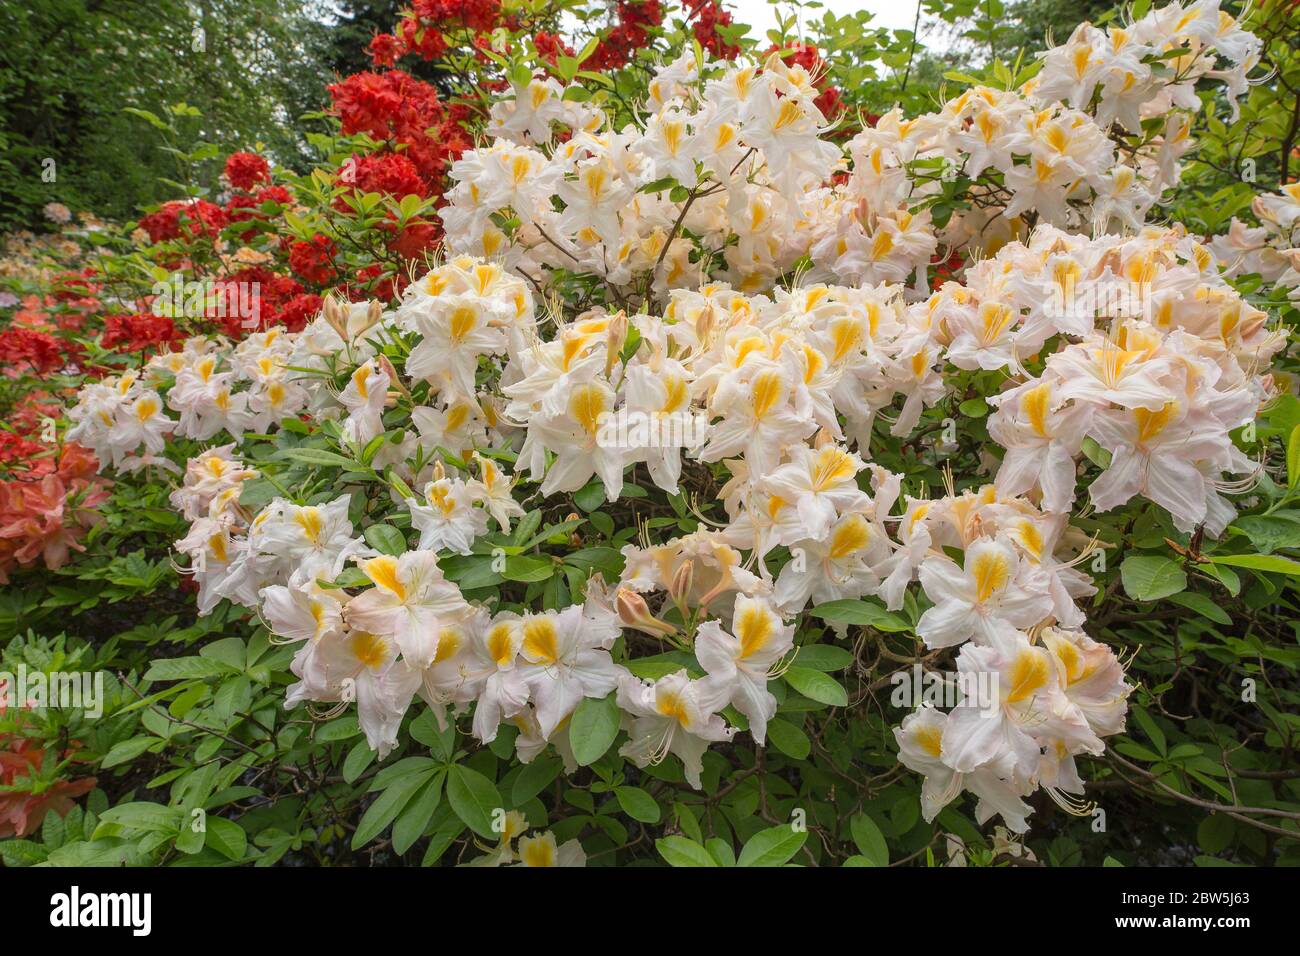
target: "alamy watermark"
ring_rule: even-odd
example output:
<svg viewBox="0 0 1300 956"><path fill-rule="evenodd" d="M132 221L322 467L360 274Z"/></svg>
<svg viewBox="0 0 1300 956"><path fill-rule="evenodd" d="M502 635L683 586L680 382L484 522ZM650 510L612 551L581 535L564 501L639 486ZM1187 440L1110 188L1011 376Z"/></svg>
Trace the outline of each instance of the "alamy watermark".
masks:
<svg viewBox="0 0 1300 956"><path fill-rule="evenodd" d="M260 322L261 310L261 297L260 282L242 282L184 279L181 273L175 273L169 281L155 283L151 290L153 296L152 311L155 316L219 319L238 318L243 328L257 328Z"/></svg>
<svg viewBox="0 0 1300 956"><path fill-rule="evenodd" d="M675 448L696 449L704 443L708 430L708 419L700 412L680 412L658 413L621 409L614 413L602 413L597 419L596 441L599 447L631 449L652 448Z"/></svg>
<svg viewBox="0 0 1300 956"><path fill-rule="evenodd" d="M1091 325L1099 315L1119 320L1138 319L1151 322L1153 315L1152 286L1150 282L1119 279L1092 281L1078 281L1072 278L1066 278L1060 281L1046 283L1047 299L1044 308L1047 316L1056 319L1075 319Z"/></svg>
<svg viewBox="0 0 1300 956"><path fill-rule="evenodd" d="M0 671L0 708L12 707L70 709L81 710L87 718L96 719L102 716L104 703L104 672L29 670L25 664L20 664L16 672Z"/></svg>
<svg viewBox="0 0 1300 956"><path fill-rule="evenodd" d="M889 702L895 707L910 710L924 705L947 709L959 706L971 706L991 715L1001 707L997 671L962 671L954 673L926 670L917 662L910 670L895 671L889 678L893 688Z"/></svg>

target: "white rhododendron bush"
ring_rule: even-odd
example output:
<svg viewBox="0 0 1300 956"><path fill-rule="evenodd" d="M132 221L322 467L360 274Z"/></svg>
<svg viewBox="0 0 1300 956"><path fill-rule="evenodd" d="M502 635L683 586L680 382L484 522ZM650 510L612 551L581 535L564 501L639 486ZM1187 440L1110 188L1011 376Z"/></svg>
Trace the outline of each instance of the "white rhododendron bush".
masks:
<svg viewBox="0 0 1300 956"><path fill-rule="evenodd" d="M343 840L447 862L566 864L630 862L639 852L675 864L984 860L1023 853L1032 834L1105 833L1108 794L1130 782L1148 805L1222 804L1243 833L1256 821L1199 744L1178 753L1166 736L1203 705L1159 697L1206 631L1160 639L1138 630L1230 621L1221 604L1285 602L1300 565L1282 554L1300 462L1288 404L1286 301L1300 283L1300 191L1260 192L1252 217L1210 236L1179 222L1169 205L1199 147L1192 131L1208 101L1229 125L1261 68L1261 41L1212 0L1083 25L999 86L949 80L929 113L896 108L855 125L823 112L823 69L757 46L725 58L689 41L643 69L633 96L606 73L491 55L504 80L487 101L478 137L448 165L437 250L408 265L405 287L391 298L326 296L304 328L197 334L133 367L80 387L66 437L95 452L105 477L154 485L184 525L172 560L191 585L200 620L249 621L248 646L158 663L156 680L195 680L233 715L250 707L250 677L276 706L252 706L270 733L247 738L223 787L246 787L262 758L289 746L301 801L359 782L376 797ZM1269 680L1262 656L1222 646L1251 667L1198 692L1244 699L1241 679ZM1296 814L1281 813L1258 838L1287 842ZM1280 749L1279 708L1253 722ZM131 836L129 813L109 836Z"/></svg>

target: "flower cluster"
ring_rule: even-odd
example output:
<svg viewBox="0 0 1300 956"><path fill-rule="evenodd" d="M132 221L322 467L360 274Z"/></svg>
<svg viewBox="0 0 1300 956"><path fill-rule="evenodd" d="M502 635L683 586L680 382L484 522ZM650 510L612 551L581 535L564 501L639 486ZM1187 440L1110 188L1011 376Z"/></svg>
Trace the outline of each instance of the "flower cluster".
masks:
<svg viewBox="0 0 1300 956"><path fill-rule="evenodd" d="M803 47L736 63L684 56L655 71L641 121L614 130L598 98L574 95L553 77L517 73L490 112L488 141L455 157L443 210L446 259L405 286L397 306L327 299L300 331L269 329L232 344L204 336L81 392L69 435L121 470L188 458L172 503L192 524L182 541L205 614L224 599L255 610L278 639L296 644L287 704L355 705L370 746L386 755L417 696L440 723L472 708L473 735L489 744L508 723L523 763L553 744L571 769L569 723L585 699L612 700L628 738L619 752L642 768L676 757L688 784L700 788L707 749L746 732L762 747L788 688L783 678L811 642L799 627L809 608L841 602L908 614L930 664L953 658L962 695L948 710L921 706L895 731L903 764L923 775L927 820L965 789L979 800L977 815L1023 832L1036 789L1077 811L1084 785L1074 761L1123 729L1131 687L1114 652L1085 633L1093 581L1081 568L1101 545L1071 523L1084 489L1098 513L1147 498L1183 530L1219 535L1236 512L1223 494L1245 488L1257 470L1233 437L1276 391L1269 369L1286 338L1219 273L1220 248L1143 221L1177 176L1201 77L1238 96L1259 46L1211 1L1156 10L1127 28L1082 26L1021 89L969 88L926 117L888 113L840 147L817 60ZM527 500L568 511L559 495L623 501L641 472L684 519L693 511L708 525L654 542L649 524L623 534L607 576L530 554ZM360 176L407 190L430 173L410 102L435 96L401 73L355 76L334 91L345 128L395 144ZM943 498L908 493L909 478L872 461L882 444L915 443L923 417L936 426L975 395L988 421L981 465L992 481L949 475ZM314 285L348 281L336 247L322 238L290 247L292 269ZM546 608L506 602L492 585L549 581ZM555 863L577 855L548 834L520 843L519 858ZM334 469L335 482L278 482L288 463ZM620 16L645 30L657 4L619 4ZM486 861L513 862L519 821ZM689 489L708 489L713 517L704 517ZM1266 207L1276 223L1295 221L1281 200ZM929 286L937 255L949 280ZM563 522L535 537L566 540ZM940 203L960 179L963 202ZM262 457L248 437L278 446ZM414 22L443 15L425 4ZM422 25L403 44L419 49Z"/></svg>
<svg viewBox="0 0 1300 956"><path fill-rule="evenodd" d="M1260 225L1254 228L1234 217L1227 233L1213 238L1208 245L1227 275L1258 274L1265 281L1287 290L1291 299L1300 301L1300 183L1291 183L1282 187L1277 195L1258 195L1251 206Z"/></svg>
<svg viewBox="0 0 1300 956"><path fill-rule="evenodd" d="M637 124L614 130L587 97L570 97L554 77L513 78L509 92L491 108L490 143L466 152L451 168L450 206L442 213L450 249L500 258L544 288L562 271L596 275L631 302L720 278L744 293L763 292L797 269L814 282L918 284L939 248L969 257L1024 236L1035 222L1086 232L1137 230L1163 190L1177 184L1201 77L1223 83L1231 100L1258 58L1257 41L1211 1L1153 12L1126 29L1081 27L1066 45L1047 52L1041 73L1018 90L967 89L934 113L909 119L897 108L851 138L845 155L828 139L837 107L820 86L819 61L804 48L773 51L762 61L699 61L689 54L661 67L649 84L646 113ZM953 182L962 183L964 202L945 199ZM1160 117L1164 126L1153 134L1142 121Z"/></svg>

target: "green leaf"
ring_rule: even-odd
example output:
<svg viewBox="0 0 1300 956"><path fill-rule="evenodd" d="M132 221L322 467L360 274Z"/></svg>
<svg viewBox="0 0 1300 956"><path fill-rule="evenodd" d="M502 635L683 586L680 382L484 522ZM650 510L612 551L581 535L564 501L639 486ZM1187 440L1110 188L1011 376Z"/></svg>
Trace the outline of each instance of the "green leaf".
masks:
<svg viewBox="0 0 1300 956"><path fill-rule="evenodd" d="M1286 458L1288 481L1288 487L1295 488L1300 482L1300 425L1296 425L1292 430L1287 443Z"/></svg>
<svg viewBox="0 0 1300 956"><path fill-rule="evenodd" d="M824 673L804 667L790 667L785 673L785 680L799 693L817 702L838 707L846 706L848 702L847 694L842 685Z"/></svg>
<svg viewBox="0 0 1300 956"><path fill-rule="evenodd" d="M1300 562L1276 555L1207 555L1210 561L1217 565L1224 565L1271 573L1279 573L1294 576L1300 576Z"/></svg>
<svg viewBox="0 0 1300 956"><path fill-rule="evenodd" d="M407 551L405 537L399 529L387 524L375 524L365 529L364 536L366 541L377 550L386 555L399 556Z"/></svg>
<svg viewBox="0 0 1300 956"><path fill-rule="evenodd" d="M180 827L181 815L179 809L148 802L131 802L107 809L100 814L101 825L105 822L133 829L163 832L174 832Z"/></svg>
<svg viewBox="0 0 1300 956"><path fill-rule="evenodd" d="M1191 590L1177 594L1171 595L1169 600L1194 612L1220 625L1230 625L1232 619L1220 606L1206 595Z"/></svg>
<svg viewBox="0 0 1300 956"><path fill-rule="evenodd" d="M1186 573L1178 563L1167 557L1146 555L1131 555L1123 561L1120 571L1124 589L1129 596L1140 601L1154 601L1185 590L1187 583Z"/></svg>
<svg viewBox="0 0 1300 956"><path fill-rule="evenodd" d="M823 620L868 626L884 632L903 632L911 629L907 622L878 605L865 600L838 600L819 605L807 613Z"/></svg>
<svg viewBox="0 0 1300 956"><path fill-rule="evenodd" d="M290 459L310 464L322 465L355 469L367 470L357 462L340 454L323 449L313 448L291 448L277 453L278 457Z"/></svg>
<svg viewBox="0 0 1300 956"><path fill-rule="evenodd" d="M807 830L797 830L792 826L787 824L773 827L758 832L749 839L742 849L737 862L738 867L779 867L788 862L803 846L807 838Z"/></svg>
<svg viewBox="0 0 1300 956"><path fill-rule="evenodd" d="M206 840L206 833L207 823L205 819L202 828L197 827L197 817L187 816L183 820L173 845L177 850L188 855L198 854L204 847Z"/></svg>
<svg viewBox="0 0 1300 956"><path fill-rule="evenodd" d="M352 748L344 762L342 770L342 775L346 783L352 783L364 772L377 756L376 752L371 748L366 740L362 739Z"/></svg>
<svg viewBox="0 0 1300 956"><path fill-rule="evenodd" d="M1245 533L1256 549L1263 554L1269 554L1280 548L1300 548L1300 511L1286 509L1267 515L1251 515L1240 517L1233 522L1232 527Z"/></svg>
<svg viewBox="0 0 1300 956"><path fill-rule="evenodd" d="M130 761L144 752L150 747L160 742L160 738L154 737L137 737L117 743L110 749L101 762L101 769L108 769Z"/></svg>
<svg viewBox="0 0 1300 956"><path fill-rule="evenodd" d="M877 824L866 814L857 814L850 820L850 831L855 844L863 856L871 865L880 867L887 866L889 862L889 852L887 843Z"/></svg>
<svg viewBox="0 0 1300 956"><path fill-rule="evenodd" d="M706 847L720 867L733 867L738 864L734 851L728 842L717 837L706 840Z"/></svg>
<svg viewBox="0 0 1300 956"><path fill-rule="evenodd" d="M619 805L630 817L641 822L653 824L658 822L661 816L661 808L652 796L646 791L637 787L624 786L615 788L615 796Z"/></svg>
<svg viewBox="0 0 1300 956"><path fill-rule="evenodd" d="M247 835L244 830L238 823L221 817L209 816L206 822L206 846L210 847L228 859L238 862L243 858L247 844Z"/></svg>
<svg viewBox="0 0 1300 956"><path fill-rule="evenodd" d="M425 831L441 801L443 782L445 775L440 769L428 781L415 797L400 814L393 825L392 842L394 852L400 855L406 853Z"/></svg>
<svg viewBox="0 0 1300 956"><path fill-rule="evenodd" d="M388 786L370 806L362 817L352 838L351 847L355 850L367 844L386 828L406 806L429 778L429 772L417 772L399 776Z"/></svg>
<svg viewBox="0 0 1300 956"><path fill-rule="evenodd" d="M123 112L137 117L143 119L157 129L164 131L169 131L170 127L159 117L154 113L144 109L132 107L124 107Z"/></svg>
<svg viewBox="0 0 1300 956"><path fill-rule="evenodd" d="M580 766L588 766L606 753L614 741L620 726L621 714L617 705L615 692L611 693L604 698L584 698L579 704L570 722L570 743L575 759Z"/></svg>
<svg viewBox="0 0 1300 956"><path fill-rule="evenodd" d="M852 653L842 647L826 644L809 644L799 646L795 659L800 666L826 672L838 671L847 668L854 660Z"/></svg>
<svg viewBox="0 0 1300 956"><path fill-rule="evenodd" d="M210 658L195 656L157 660L152 663L143 678L148 681L167 680L203 679L231 673L232 669L226 664Z"/></svg>
<svg viewBox="0 0 1300 956"><path fill-rule="evenodd" d="M500 575L507 580L525 583L545 581L551 578L556 570L556 565L548 558L525 555L513 555L505 557L504 568Z"/></svg>
<svg viewBox="0 0 1300 956"><path fill-rule="evenodd" d="M805 760L810 753L811 743L805 732L799 727L783 719L777 718L770 721L767 726L767 741L784 755L796 760Z"/></svg>
<svg viewBox="0 0 1300 956"><path fill-rule="evenodd" d="M449 803L458 817L478 835L487 839L497 839L500 835L493 830L494 812L505 809L495 785L484 775L461 764L449 767L446 791Z"/></svg>
<svg viewBox="0 0 1300 956"><path fill-rule="evenodd" d="M606 501L606 495L603 484L598 481L593 481L573 494L574 503L583 511L588 513L596 510Z"/></svg>
<svg viewBox="0 0 1300 956"><path fill-rule="evenodd" d="M553 782L560 774L563 764L560 759L553 757L539 757L523 766L514 781L511 794L513 805L520 806L538 794Z"/></svg>
<svg viewBox="0 0 1300 956"><path fill-rule="evenodd" d="M1197 844L1208 854L1215 854L1223 852L1231 845L1236 829L1235 821L1225 814L1210 814L1201 821L1197 829Z"/></svg>
<svg viewBox="0 0 1300 956"><path fill-rule="evenodd" d="M712 855L701 845L684 837L673 835L656 840L656 848L665 861L674 867L717 867L718 863Z"/></svg>
<svg viewBox="0 0 1300 956"><path fill-rule="evenodd" d="M1164 733L1145 709L1136 705L1131 708L1131 713L1148 738L1153 742L1161 755L1167 754L1167 741Z"/></svg>
<svg viewBox="0 0 1300 956"><path fill-rule="evenodd" d="M347 715L329 721L316 727L314 739L323 743L349 739L359 734L360 730L358 719L353 715Z"/></svg>

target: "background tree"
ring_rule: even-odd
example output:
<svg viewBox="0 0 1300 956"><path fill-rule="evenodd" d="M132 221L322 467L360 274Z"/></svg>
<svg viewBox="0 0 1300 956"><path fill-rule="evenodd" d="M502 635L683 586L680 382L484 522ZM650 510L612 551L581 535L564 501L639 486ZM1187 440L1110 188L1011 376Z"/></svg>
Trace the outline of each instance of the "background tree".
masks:
<svg viewBox="0 0 1300 956"><path fill-rule="evenodd" d="M165 104L187 103L200 113L193 135L226 151L260 145L274 160L297 169L306 163L296 125L303 112L319 108L328 76L316 58L326 26L317 7L290 0L0 0L0 16L7 24L5 44L0 45L0 230L41 223L40 208L52 200L112 218L129 218L143 204L158 200L158 178L175 174L176 163L123 107L159 112Z"/></svg>

